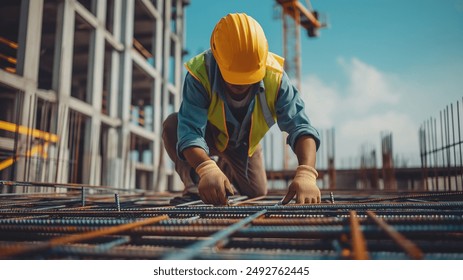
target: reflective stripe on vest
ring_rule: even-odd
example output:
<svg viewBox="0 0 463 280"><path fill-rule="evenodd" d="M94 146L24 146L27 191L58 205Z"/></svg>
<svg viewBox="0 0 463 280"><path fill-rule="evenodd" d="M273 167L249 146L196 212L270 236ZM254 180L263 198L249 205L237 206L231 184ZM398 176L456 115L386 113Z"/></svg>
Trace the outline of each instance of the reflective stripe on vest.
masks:
<svg viewBox="0 0 463 280"><path fill-rule="evenodd" d="M249 143L248 156L252 156L260 141L269 129L276 121L276 115L275 104L283 73L283 67L284 59L274 54L269 52L267 63L267 70L263 80L266 91L259 92L255 102L254 108L251 116L251 120L249 136ZM219 151L224 151L228 145L229 137L226 122L225 108L223 100L219 98L218 94L212 91L207 71L209 67L212 54L209 50L192 58L184 64L190 74L202 84L206 90L210 98L210 104L208 110L208 121L213 125L219 129L220 133L216 140L216 146Z"/></svg>

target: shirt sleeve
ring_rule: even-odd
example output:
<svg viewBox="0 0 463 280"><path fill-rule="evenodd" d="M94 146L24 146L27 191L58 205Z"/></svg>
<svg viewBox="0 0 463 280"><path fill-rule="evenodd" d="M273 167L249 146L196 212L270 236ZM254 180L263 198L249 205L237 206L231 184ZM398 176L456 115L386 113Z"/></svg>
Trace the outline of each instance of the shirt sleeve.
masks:
<svg viewBox="0 0 463 280"><path fill-rule="evenodd" d="M277 122L280 129L288 133L287 142L294 151L296 142L299 137L305 135L313 137L316 143L317 151L320 145L320 137L318 132L311 124L311 122L305 111L305 104L298 91L289 79L286 73L284 73L282 79L276 102L276 106Z"/></svg>
<svg viewBox="0 0 463 280"><path fill-rule="evenodd" d="M199 147L205 150L208 155L209 153L209 149L205 140L205 132L207 123L208 109L210 100L207 92L203 85L190 74L186 74L183 90L183 98L178 115L178 126L177 133L178 137L177 148L177 154L180 159L184 160L183 151L187 148L194 146Z"/></svg>

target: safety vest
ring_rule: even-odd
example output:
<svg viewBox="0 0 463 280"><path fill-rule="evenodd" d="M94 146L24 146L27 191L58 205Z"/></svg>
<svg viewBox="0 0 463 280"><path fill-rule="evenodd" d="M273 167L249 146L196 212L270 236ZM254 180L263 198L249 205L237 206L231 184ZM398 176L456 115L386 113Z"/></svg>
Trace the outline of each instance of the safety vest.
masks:
<svg viewBox="0 0 463 280"><path fill-rule="evenodd" d="M266 73L263 79L265 91L259 92L255 102L254 108L251 116L251 120L249 136L249 141L248 156L252 156L260 141L269 129L276 121L276 117L275 104L283 73L283 67L284 59L277 55L269 52L267 60L267 68ZM191 75L197 79L205 88L210 98L210 104L208 110L208 121L217 128L220 132L215 141L215 145L220 152L224 151L228 145L229 137L227 128L224 101L219 97L218 93L212 91L208 74L209 65L212 58L212 54L209 50L196 56L184 64Z"/></svg>

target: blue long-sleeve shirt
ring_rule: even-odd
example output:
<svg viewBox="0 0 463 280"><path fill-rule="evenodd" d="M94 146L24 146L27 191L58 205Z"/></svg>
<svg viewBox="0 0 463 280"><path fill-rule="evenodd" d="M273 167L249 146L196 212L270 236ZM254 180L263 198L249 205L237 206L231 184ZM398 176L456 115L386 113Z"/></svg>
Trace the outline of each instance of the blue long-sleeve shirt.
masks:
<svg viewBox="0 0 463 280"><path fill-rule="evenodd" d="M206 90L200 82L194 78L191 74L187 73L184 83L183 92L183 100L178 113L178 131L177 153L180 158L184 160L183 151L184 149L195 146L204 149L209 155L209 148L204 138L206 129L208 108L210 103L210 99ZM275 107L277 118L277 123L280 129L288 133L287 142L294 151L297 138L303 135L308 135L313 137L316 143L317 150L320 144L320 139L319 134L313 126L305 112L305 105L298 91L291 83L286 73L283 73L281 84L279 89ZM248 138L250 119L251 115L258 92L265 89L263 81L252 87L250 94L254 95L249 105L247 113L242 122L238 122L231 111L232 110L227 104L227 99L225 96L225 83L213 58L208 73L212 91L218 93L219 97L224 101L227 124L230 138L228 148L234 148L241 152L237 153L243 156L243 160L247 161Z"/></svg>

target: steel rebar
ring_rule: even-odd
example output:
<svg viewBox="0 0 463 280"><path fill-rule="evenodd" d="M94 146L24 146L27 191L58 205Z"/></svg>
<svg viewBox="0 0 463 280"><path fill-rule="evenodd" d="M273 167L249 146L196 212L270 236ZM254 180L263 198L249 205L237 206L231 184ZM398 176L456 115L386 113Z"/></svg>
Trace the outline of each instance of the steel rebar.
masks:
<svg viewBox="0 0 463 280"><path fill-rule="evenodd" d="M350 210L350 220L351 236L352 242L353 258L357 260L365 260L369 259L366 243L365 239L361 230L356 211L352 210L351 212Z"/></svg>
<svg viewBox="0 0 463 280"><path fill-rule="evenodd" d="M164 259L170 260L181 259L191 259L200 253L202 249L208 247L213 246L219 242L219 241L223 240L245 226L249 223L265 214L268 211L264 209L224 229L215 233L208 239L200 241L189 246L179 252L175 252L167 255Z"/></svg>
<svg viewBox="0 0 463 280"><path fill-rule="evenodd" d="M139 227L155 223L168 218L168 216L160 216L146 219L132 223L120 225L116 226L88 232L83 232L85 233L54 238L47 242L36 244L30 246L26 245L20 245L0 253L0 259L15 257L26 254L35 253L55 247L61 245L69 243L79 242L95 238L101 236L122 232Z"/></svg>
<svg viewBox="0 0 463 280"><path fill-rule="evenodd" d="M423 252L411 241L398 232L398 231L380 219L371 211L367 211L368 216L383 230L401 247L402 247L409 256L413 259L423 259Z"/></svg>

